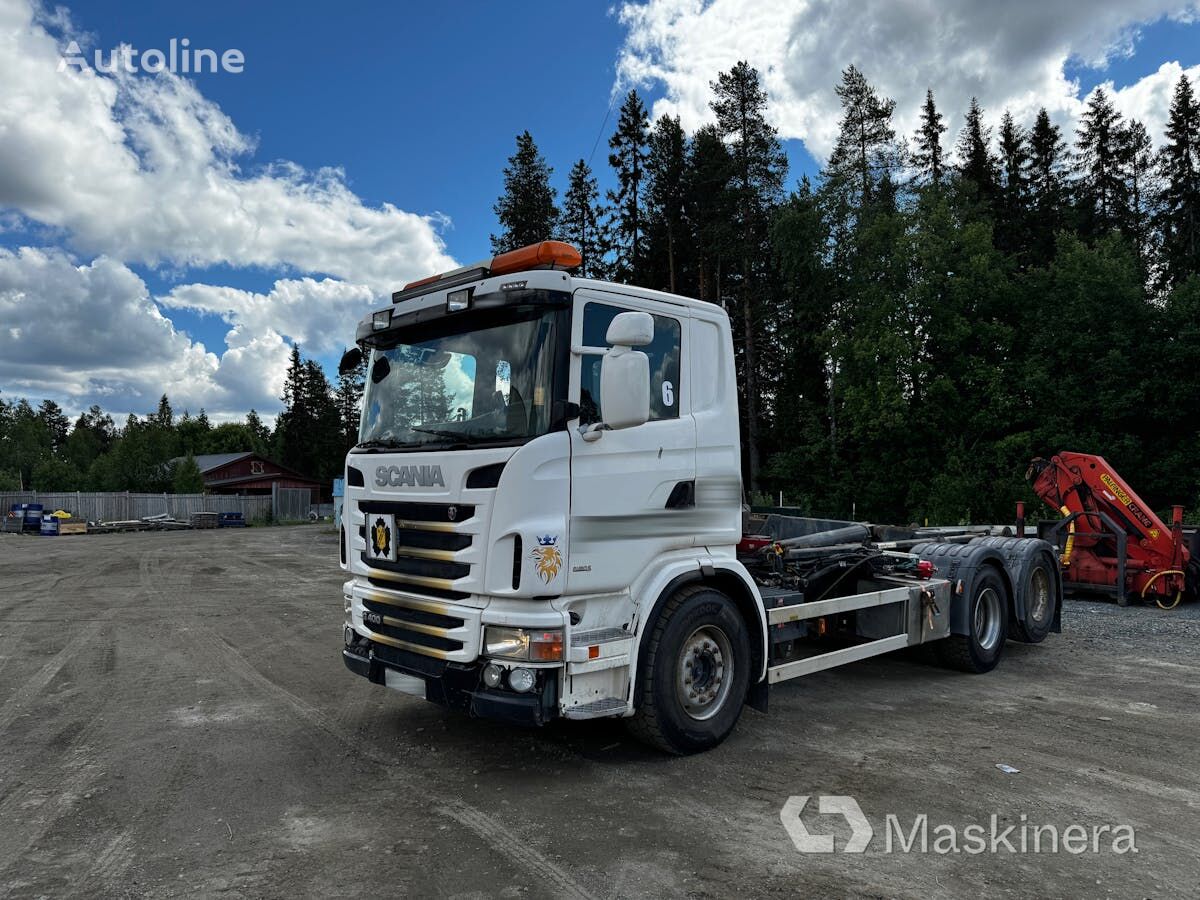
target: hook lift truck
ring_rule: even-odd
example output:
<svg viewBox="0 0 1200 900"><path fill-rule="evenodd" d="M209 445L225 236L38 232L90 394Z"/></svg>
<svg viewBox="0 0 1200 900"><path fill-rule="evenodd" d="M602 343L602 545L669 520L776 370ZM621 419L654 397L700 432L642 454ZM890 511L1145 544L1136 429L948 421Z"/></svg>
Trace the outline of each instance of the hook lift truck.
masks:
<svg viewBox="0 0 1200 900"><path fill-rule="evenodd" d="M549 240L408 284L387 307L363 318L341 368L348 372L369 356L359 440L348 455L340 559L345 572L343 660L352 672L380 684L486 718L537 726L555 719L624 718L640 739L677 755L709 749L728 737L746 704L765 712L770 685L900 649L928 644L943 664L983 673L999 664L1008 638L1037 643L1059 627L1061 584L1056 553L1048 542L985 529L912 531L778 516L767 520L767 538L745 538L734 349L728 315L717 305L656 291L574 277L581 255L568 245Z"/></svg>
<svg viewBox="0 0 1200 900"><path fill-rule="evenodd" d="M1173 505L1170 528L1156 515L1101 456L1062 451L1048 459L1034 459L1026 475L1036 494L1048 505L1063 515L1063 520L1039 523L1039 534L1060 548L1064 585L1069 589L1114 594L1119 605L1126 606L1131 596L1154 600L1161 609L1173 609L1185 596L1200 597L1200 532L1194 532L1186 543L1183 528L1183 506Z"/></svg>

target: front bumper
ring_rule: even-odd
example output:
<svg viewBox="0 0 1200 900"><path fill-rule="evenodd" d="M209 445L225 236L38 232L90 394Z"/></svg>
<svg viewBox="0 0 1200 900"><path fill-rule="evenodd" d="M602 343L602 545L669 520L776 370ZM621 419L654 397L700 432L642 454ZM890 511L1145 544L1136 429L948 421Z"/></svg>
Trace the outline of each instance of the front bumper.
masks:
<svg viewBox="0 0 1200 900"><path fill-rule="evenodd" d="M425 686L425 699L447 707L464 711L473 716L526 726L540 726L558 716L558 669L538 669L539 682L534 690L524 694L487 688L481 680L482 660L466 663L438 659L376 642L358 635L343 651L343 661L348 669L376 684L385 685L388 670L421 679Z"/></svg>

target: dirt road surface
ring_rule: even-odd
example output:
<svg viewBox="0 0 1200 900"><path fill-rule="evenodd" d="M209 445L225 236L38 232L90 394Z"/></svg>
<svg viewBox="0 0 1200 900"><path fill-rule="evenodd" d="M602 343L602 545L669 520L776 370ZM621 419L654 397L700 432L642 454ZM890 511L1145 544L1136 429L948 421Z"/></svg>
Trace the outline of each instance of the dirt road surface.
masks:
<svg viewBox="0 0 1200 900"><path fill-rule="evenodd" d="M1064 632L1035 647L1011 643L1000 669L984 677L950 673L901 655L863 663L775 688L768 716L747 711L732 738L712 752L685 759L668 758L637 745L616 722L562 725L529 731L475 721L369 683L345 670L340 658L342 607L335 538L327 526L41 538L0 534L0 896L366 896L559 898L844 896L865 897L1176 897L1197 895L1200 780L1195 753L1200 737L1200 613L1068 602ZM818 795L852 795L875 831L866 853L801 854L780 819L789 796L812 796L802 818L811 834L832 833L839 848L851 834L844 819L817 810ZM936 827L988 829L994 813L1000 829L1017 826L993 853L935 852ZM1086 828L1086 853L1019 852L1021 825ZM926 815L928 852L904 852L886 822L890 814L907 834ZM1132 827L1138 852L1114 853L1108 831L1091 853L1093 827Z"/></svg>

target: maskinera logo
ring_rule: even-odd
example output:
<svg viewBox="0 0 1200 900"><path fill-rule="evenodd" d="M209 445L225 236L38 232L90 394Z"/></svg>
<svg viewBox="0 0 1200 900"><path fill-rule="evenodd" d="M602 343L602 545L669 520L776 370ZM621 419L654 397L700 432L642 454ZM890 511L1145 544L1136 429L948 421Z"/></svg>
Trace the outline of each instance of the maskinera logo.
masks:
<svg viewBox="0 0 1200 900"><path fill-rule="evenodd" d="M1128 825L1095 825L1069 824L1061 829L1058 825L1031 823L1026 814L1020 814L1016 823L1003 826L999 813L990 813L986 824L974 823L963 826L948 824L931 825L927 814L918 814L910 822L902 823L897 815L888 813L885 818L883 853L933 853L938 855L999 853L1018 854L1056 854L1062 852L1074 855L1108 852L1118 855L1137 853L1135 829ZM854 797L845 795L821 795L816 802L819 816L838 816L849 826L850 836L839 847L835 846L835 835L808 825L801 819L811 795L798 795L787 798L780 812L780 820L797 850L803 853L861 853L867 850L875 836L875 830ZM826 827L837 827L832 821Z"/></svg>

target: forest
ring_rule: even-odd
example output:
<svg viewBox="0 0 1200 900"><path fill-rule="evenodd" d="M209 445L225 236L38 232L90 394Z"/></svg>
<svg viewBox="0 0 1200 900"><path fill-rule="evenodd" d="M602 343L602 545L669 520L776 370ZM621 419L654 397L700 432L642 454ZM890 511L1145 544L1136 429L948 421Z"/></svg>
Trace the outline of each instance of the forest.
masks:
<svg viewBox="0 0 1200 900"><path fill-rule="evenodd" d="M713 123L687 135L678 120L665 115L652 123L636 90L625 95L609 145L615 187L602 195L585 159L573 163L560 204L551 182L552 169L525 132L506 168L495 251L553 235L580 247L586 274L690 295L725 306L733 323L739 371L745 485L761 503L783 499L810 514L899 522L961 523L1011 520L1014 500L1035 501L1023 479L1031 458L1068 449L1102 454L1156 509L1177 502L1200 507L1200 105L1186 76L1175 86L1167 125L1158 151L1142 123L1122 117L1102 87L1091 92L1075 133L1065 135L1043 108L1027 123L1003 110L994 133L977 101L953 116L942 112L929 90L914 134L898 134L894 106L852 65L834 88L841 103L840 135L818 178L791 181L758 73L743 61L711 83Z"/></svg>
<svg viewBox="0 0 1200 900"><path fill-rule="evenodd" d="M165 394L154 411L142 417L130 414L120 426L96 404L72 422L56 402L47 399L35 408L25 398L9 404L0 397L0 491L41 490L138 491L200 493L204 484L193 457L206 454L250 451L264 455L324 483L341 475L346 451L356 442L363 377L362 367L331 384L318 362L302 359L298 346L293 348L281 398L283 408L271 429L253 409L242 422L211 423L202 408L194 417L188 410L177 416Z"/></svg>
<svg viewBox="0 0 1200 900"><path fill-rule="evenodd" d="M851 65L834 88L842 105L838 140L818 176L792 179L758 73L743 61L711 82L712 123L689 133L670 115L652 121L636 89L622 96L607 158L613 188L604 192L585 158L571 163L561 197L550 165L526 131L504 167L493 253L554 237L576 245L584 258L580 274L685 294L724 306L733 322L740 392L746 491L761 502L778 497L810 514L898 522L962 523L1011 519L1013 500L1033 500L1023 476L1031 457L1068 449L1102 454L1158 510L1174 502L1200 507L1200 105L1186 76L1179 79L1157 150L1144 124L1122 116L1102 87L1091 92L1074 133L1064 133L1044 109L1025 122L1002 110L997 129L976 101L966 110L943 112L929 90L914 134L897 133L894 105ZM165 396L156 410L118 425L96 406L71 423L55 403L0 400L0 487L170 490L193 476L163 463L188 454L254 449L323 480L336 474L356 432L362 373L329 382L321 366L293 350L278 423L270 430L252 410L245 422L211 425L204 414L175 416Z"/></svg>

